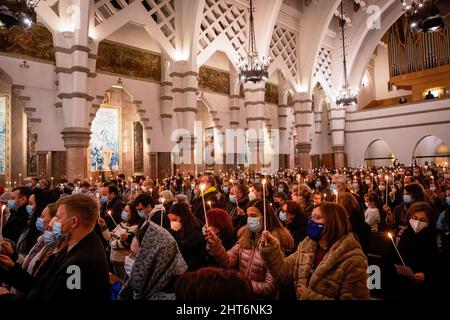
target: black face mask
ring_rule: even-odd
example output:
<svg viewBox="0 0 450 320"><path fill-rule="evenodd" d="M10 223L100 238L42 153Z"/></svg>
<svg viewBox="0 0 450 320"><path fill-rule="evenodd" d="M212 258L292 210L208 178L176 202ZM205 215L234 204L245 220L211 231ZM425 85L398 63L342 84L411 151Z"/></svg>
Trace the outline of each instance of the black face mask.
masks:
<svg viewBox="0 0 450 320"><path fill-rule="evenodd" d="M274 202L273 205L274 208L279 208L281 206L279 202Z"/></svg>

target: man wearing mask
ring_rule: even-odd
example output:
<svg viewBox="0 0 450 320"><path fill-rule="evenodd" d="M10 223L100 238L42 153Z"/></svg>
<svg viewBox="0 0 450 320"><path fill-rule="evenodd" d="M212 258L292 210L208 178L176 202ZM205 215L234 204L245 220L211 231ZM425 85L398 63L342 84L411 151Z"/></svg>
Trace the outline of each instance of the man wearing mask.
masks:
<svg viewBox="0 0 450 320"><path fill-rule="evenodd" d="M229 214L232 221L233 227L235 235L239 228L247 224L247 218L245 213L250 199L246 195L246 188L241 184L234 183L234 185L230 190L229 201L226 206L226 210Z"/></svg>
<svg viewBox="0 0 450 320"><path fill-rule="evenodd" d="M0 262L4 268L10 271L10 284L24 294L26 300L104 301L108 299L109 287L107 257L101 242L94 230L99 214L96 200L84 194L78 194L61 198L57 213L52 229L54 236L66 245L55 254L53 258L46 261L39 276L33 277L17 264L7 265L3 263L9 259L0 254Z"/></svg>
<svg viewBox="0 0 450 320"><path fill-rule="evenodd" d="M144 226L144 225L150 221L154 222L156 224L161 225L161 216L163 214L162 227L169 231L171 230L170 225L170 221L168 217L165 213L165 209L163 205L155 205L153 199L149 195L145 194L140 194L134 201L135 206L138 213L141 218L147 221L141 226L141 230Z"/></svg>
<svg viewBox="0 0 450 320"><path fill-rule="evenodd" d="M28 224L29 215L26 208L28 204L28 200L32 193L31 189L24 187L18 187L12 190L10 201L9 199L7 205L9 209L10 213L9 220L5 223L2 231L3 237L8 239L16 243L20 236Z"/></svg>
<svg viewBox="0 0 450 320"><path fill-rule="evenodd" d="M262 199L262 188L263 188L262 184L259 183L255 183L255 184L249 187L249 191L248 196L249 200L252 201L256 199Z"/></svg>
<svg viewBox="0 0 450 320"><path fill-rule="evenodd" d="M119 196L119 191L116 185L110 185L108 186L104 186L101 190L100 197L99 201L101 206L100 213L101 216L107 223L108 228L110 231L114 229L116 225L115 225L114 221L118 222L121 221L121 214L123 209L125 205ZM108 215L110 211L111 215Z"/></svg>
<svg viewBox="0 0 450 320"><path fill-rule="evenodd" d="M273 209L273 210L277 217L278 216L281 209L287 198L286 194L283 192L277 192L274 194Z"/></svg>
<svg viewBox="0 0 450 320"><path fill-rule="evenodd" d="M219 198L219 193L216 187L216 181L213 176L203 175L200 180L200 187L203 187L203 194L204 200L208 210L210 202L212 208L216 208ZM206 224L205 223L204 219L203 202L201 188L200 190L199 197L194 200L192 204L192 212L201 224L202 225Z"/></svg>

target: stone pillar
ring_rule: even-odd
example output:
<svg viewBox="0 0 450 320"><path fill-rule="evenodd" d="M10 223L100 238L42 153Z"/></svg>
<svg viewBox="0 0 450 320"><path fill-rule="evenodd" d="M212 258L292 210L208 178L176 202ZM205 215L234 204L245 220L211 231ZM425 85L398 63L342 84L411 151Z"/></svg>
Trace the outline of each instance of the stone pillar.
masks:
<svg viewBox="0 0 450 320"><path fill-rule="evenodd" d="M334 162L335 168L341 168L346 166L345 159L345 107L341 106L338 106L333 102L330 107L331 109L330 116L330 122L332 138L332 148L334 155Z"/></svg>
<svg viewBox="0 0 450 320"><path fill-rule="evenodd" d="M299 162L298 165L302 168L308 169L311 168L311 164L310 153L311 149L312 105L312 100L310 95L306 93L301 93L295 92L293 99L293 103L295 122L295 127L297 131L297 139L298 143L297 148Z"/></svg>
<svg viewBox="0 0 450 320"><path fill-rule="evenodd" d="M88 128L81 128L73 127L71 128L66 128L60 133L63 135L64 145L67 150L67 178L70 182L75 179L85 179L88 175L88 150L91 132Z"/></svg>
<svg viewBox="0 0 450 320"><path fill-rule="evenodd" d="M162 63L161 90L161 94L160 98L161 102L161 107L160 114L162 124L162 128L164 136L170 139L173 114L172 116L173 103L174 97L173 99L172 86L173 86L172 79L170 76L171 61L163 55L162 58Z"/></svg>
<svg viewBox="0 0 450 320"><path fill-rule="evenodd" d="M37 154L38 159L37 160L37 175L39 178L48 177L47 173L48 153L49 152L43 151L38 151Z"/></svg>
<svg viewBox="0 0 450 320"><path fill-rule="evenodd" d="M245 104L247 114L246 118L248 127L248 145L249 149L248 156L251 171L260 172L264 164L264 134L263 136L264 123L266 120L264 106L265 108L265 83L256 83L258 84L248 83L244 84Z"/></svg>
<svg viewBox="0 0 450 320"><path fill-rule="evenodd" d="M289 148L287 131L288 125L287 121L288 115L288 95L289 85L284 77L280 71L278 74L279 84L278 89L279 101L278 112L279 146L279 164L280 168L285 168L285 169L289 167L288 161L289 157Z"/></svg>

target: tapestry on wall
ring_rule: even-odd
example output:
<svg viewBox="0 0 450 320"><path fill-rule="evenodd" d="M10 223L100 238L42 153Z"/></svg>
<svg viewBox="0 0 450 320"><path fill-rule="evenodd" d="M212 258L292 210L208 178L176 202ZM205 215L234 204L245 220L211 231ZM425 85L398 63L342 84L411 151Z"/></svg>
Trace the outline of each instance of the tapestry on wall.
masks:
<svg viewBox="0 0 450 320"><path fill-rule="evenodd" d="M132 48L107 41L103 41L99 43L98 58L96 64L97 71L102 71L110 73L140 78L157 81L161 81L161 56L157 54Z"/></svg>
<svg viewBox="0 0 450 320"><path fill-rule="evenodd" d="M27 176L37 176L37 141L38 135L34 133L32 133L31 128L31 126L28 126L27 133Z"/></svg>
<svg viewBox="0 0 450 320"><path fill-rule="evenodd" d="M6 172L6 98L4 97L0 97L0 174L5 174Z"/></svg>
<svg viewBox="0 0 450 320"><path fill-rule="evenodd" d="M111 108L100 108L97 112L95 118L92 123L91 131L90 152L90 168L92 172L115 171L119 171L119 110Z"/></svg>
<svg viewBox="0 0 450 320"><path fill-rule="evenodd" d="M13 29L0 28L0 52L25 56L48 61L55 61L54 49L52 35L44 26L38 25L34 25L29 29L24 31L20 31Z"/></svg>
<svg viewBox="0 0 450 320"><path fill-rule="evenodd" d="M143 128L142 124L138 121L137 121L133 123L134 127L134 173L143 173L144 169L144 163L143 142Z"/></svg>
<svg viewBox="0 0 450 320"><path fill-rule="evenodd" d="M202 66L199 71L199 81L198 85L201 90L211 91L213 92L225 94L230 94L230 77L228 72L214 69Z"/></svg>
<svg viewBox="0 0 450 320"><path fill-rule="evenodd" d="M214 171L214 163L215 165L214 156L215 158L214 149L214 129L215 128L211 127L209 128L205 128L204 147L205 147L204 156L207 171Z"/></svg>

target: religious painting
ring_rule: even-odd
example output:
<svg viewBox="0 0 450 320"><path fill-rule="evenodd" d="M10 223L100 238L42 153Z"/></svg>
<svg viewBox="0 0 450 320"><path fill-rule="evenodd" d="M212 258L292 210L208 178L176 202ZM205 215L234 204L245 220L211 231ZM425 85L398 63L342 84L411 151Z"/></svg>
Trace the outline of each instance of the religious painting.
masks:
<svg viewBox="0 0 450 320"><path fill-rule="evenodd" d="M119 110L112 108L105 108L103 107L98 110L95 118L92 123L91 131L90 152L90 170L94 172L113 171L119 171Z"/></svg>
<svg viewBox="0 0 450 320"><path fill-rule="evenodd" d="M44 26L37 24L31 27L31 28L24 31L13 29L0 28L0 52L2 52L35 58L48 61L55 61L54 49L52 35Z"/></svg>
<svg viewBox="0 0 450 320"><path fill-rule="evenodd" d="M199 71L199 88L202 90L210 91L218 93L226 94L230 94L230 77L228 72L206 67L202 66Z"/></svg>
<svg viewBox="0 0 450 320"><path fill-rule="evenodd" d="M204 144L205 150L204 154L205 158L206 170L209 171L213 171L215 162L214 159L215 156L214 151L214 129L215 128L211 127L209 128L205 128L205 136L204 140L205 146Z"/></svg>
<svg viewBox="0 0 450 320"><path fill-rule="evenodd" d="M31 128L31 126L28 126L27 133L27 175L30 176L37 176L37 134L32 133Z"/></svg>
<svg viewBox="0 0 450 320"><path fill-rule="evenodd" d="M129 76L157 81L161 81L161 56L155 53L137 49L107 41L103 41L99 43L98 58L95 66L97 70L115 74Z"/></svg>
<svg viewBox="0 0 450 320"><path fill-rule="evenodd" d="M4 97L0 97L0 174L6 174L6 98Z"/></svg>
<svg viewBox="0 0 450 320"><path fill-rule="evenodd" d="M144 156L143 145L144 147L143 140L143 128L142 124L138 121L137 121L133 123L134 129L133 127L134 133L134 172L137 173L142 173L144 170Z"/></svg>
<svg viewBox="0 0 450 320"><path fill-rule="evenodd" d="M265 102L266 102L278 105L278 86L268 83L266 83L265 88L266 89L265 94Z"/></svg>

